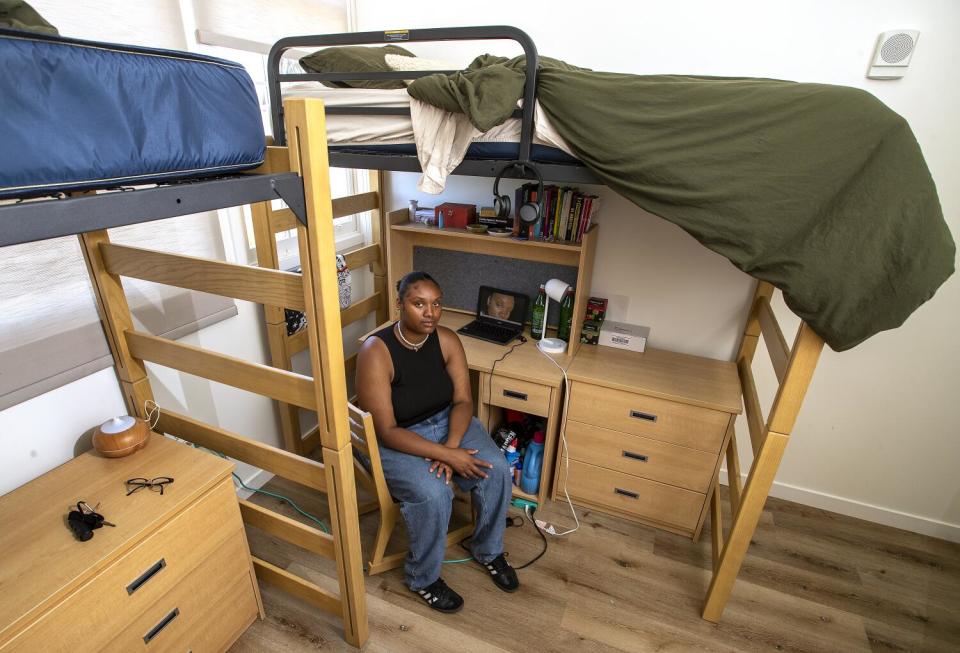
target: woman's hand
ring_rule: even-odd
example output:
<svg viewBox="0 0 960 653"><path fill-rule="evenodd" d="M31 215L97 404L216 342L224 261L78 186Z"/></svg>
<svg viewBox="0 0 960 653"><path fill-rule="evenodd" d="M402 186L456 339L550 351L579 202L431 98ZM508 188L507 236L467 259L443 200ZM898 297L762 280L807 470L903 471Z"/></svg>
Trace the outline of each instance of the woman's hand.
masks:
<svg viewBox="0 0 960 653"><path fill-rule="evenodd" d="M439 479L444 475L446 476L445 483L449 485L453 474L452 468L446 463L428 458L425 459L433 464L429 467L428 473L432 474L436 473L436 477Z"/></svg>
<svg viewBox="0 0 960 653"><path fill-rule="evenodd" d="M478 449L449 448L448 452L445 452L445 457L444 461L457 474L466 478L471 479L488 478L484 469L489 469L494 466L490 463L474 456L478 453Z"/></svg>

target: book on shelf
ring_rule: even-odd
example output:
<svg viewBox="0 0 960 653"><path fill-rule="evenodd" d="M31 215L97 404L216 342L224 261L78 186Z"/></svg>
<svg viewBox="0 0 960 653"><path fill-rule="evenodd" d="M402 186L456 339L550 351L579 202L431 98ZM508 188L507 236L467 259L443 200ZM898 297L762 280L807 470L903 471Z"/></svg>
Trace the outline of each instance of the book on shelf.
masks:
<svg viewBox="0 0 960 653"><path fill-rule="evenodd" d="M549 185L543 186L543 197L538 197L538 183L526 183L515 189L512 221L514 236L534 240L574 244L581 243L586 232L595 221L600 205L599 196L582 194L577 188ZM519 209L524 203L540 201L540 220L533 225L523 228L519 219Z"/></svg>

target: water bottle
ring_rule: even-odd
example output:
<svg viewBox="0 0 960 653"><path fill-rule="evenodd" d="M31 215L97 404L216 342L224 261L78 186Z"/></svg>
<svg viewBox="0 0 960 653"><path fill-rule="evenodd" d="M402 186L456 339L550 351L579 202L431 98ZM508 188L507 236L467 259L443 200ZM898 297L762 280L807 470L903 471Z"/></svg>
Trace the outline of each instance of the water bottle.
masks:
<svg viewBox="0 0 960 653"><path fill-rule="evenodd" d="M573 290L568 288L565 292L561 302L559 314L558 338L569 343L573 312L574 303L573 299Z"/></svg>
<svg viewBox="0 0 960 653"><path fill-rule="evenodd" d="M544 284L541 283L538 296L533 307L531 325L531 335L534 340L541 340L544 336L545 325L543 324L547 302L547 298Z"/></svg>
<svg viewBox="0 0 960 653"><path fill-rule="evenodd" d="M527 446L525 454L521 480L521 489L528 494L534 494L538 493L541 470L545 437L543 431L538 431L534 434L533 441Z"/></svg>
<svg viewBox="0 0 960 653"><path fill-rule="evenodd" d="M520 454L517 450L518 440L514 439L507 448L505 454L506 461L509 467L509 472L512 479L514 474L516 466L519 461Z"/></svg>

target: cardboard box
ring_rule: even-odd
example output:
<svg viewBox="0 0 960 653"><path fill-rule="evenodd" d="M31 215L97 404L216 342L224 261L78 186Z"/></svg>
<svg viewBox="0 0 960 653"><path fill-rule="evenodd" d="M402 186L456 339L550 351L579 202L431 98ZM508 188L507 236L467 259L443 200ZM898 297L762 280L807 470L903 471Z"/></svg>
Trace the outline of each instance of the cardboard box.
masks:
<svg viewBox="0 0 960 653"><path fill-rule="evenodd" d="M585 318L587 320L592 320L598 322L604 322L608 300L604 298L590 297L587 304Z"/></svg>
<svg viewBox="0 0 960 653"><path fill-rule="evenodd" d="M442 216L442 228L454 228L465 229L468 224L474 224L477 220L476 205L453 203L444 203L436 207L436 215L439 227Z"/></svg>
<svg viewBox="0 0 960 653"><path fill-rule="evenodd" d="M491 228L511 229L513 220L509 217L498 217L498 215L493 207L481 207L478 219L479 224L484 224Z"/></svg>
<svg viewBox="0 0 960 653"><path fill-rule="evenodd" d="M640 352L644 351L647 338L649 337L650 329L646 327L610 321L605 321L601 327L598 344L605 346Z"/></svg>
<svg viewBox="0 0 960 653"><path fill-rule="evenodd" d="M580 342L582 343L595 345L598 344L602 322L594 320L585 320L582 327Z"/></svg>

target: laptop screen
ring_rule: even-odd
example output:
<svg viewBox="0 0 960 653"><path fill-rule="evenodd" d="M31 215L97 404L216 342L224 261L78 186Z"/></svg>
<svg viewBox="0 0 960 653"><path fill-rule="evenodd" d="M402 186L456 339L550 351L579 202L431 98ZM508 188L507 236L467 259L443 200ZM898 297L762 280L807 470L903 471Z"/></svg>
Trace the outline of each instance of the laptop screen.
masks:
<svg viewBox="0 0 960 653"><path fill-rule="evenodd" d="M503 324L522 326L527 317L528 297L522 293L494 288L487 286L481 286L479 290L477 314L478 318L491 319Z"/></svg>

